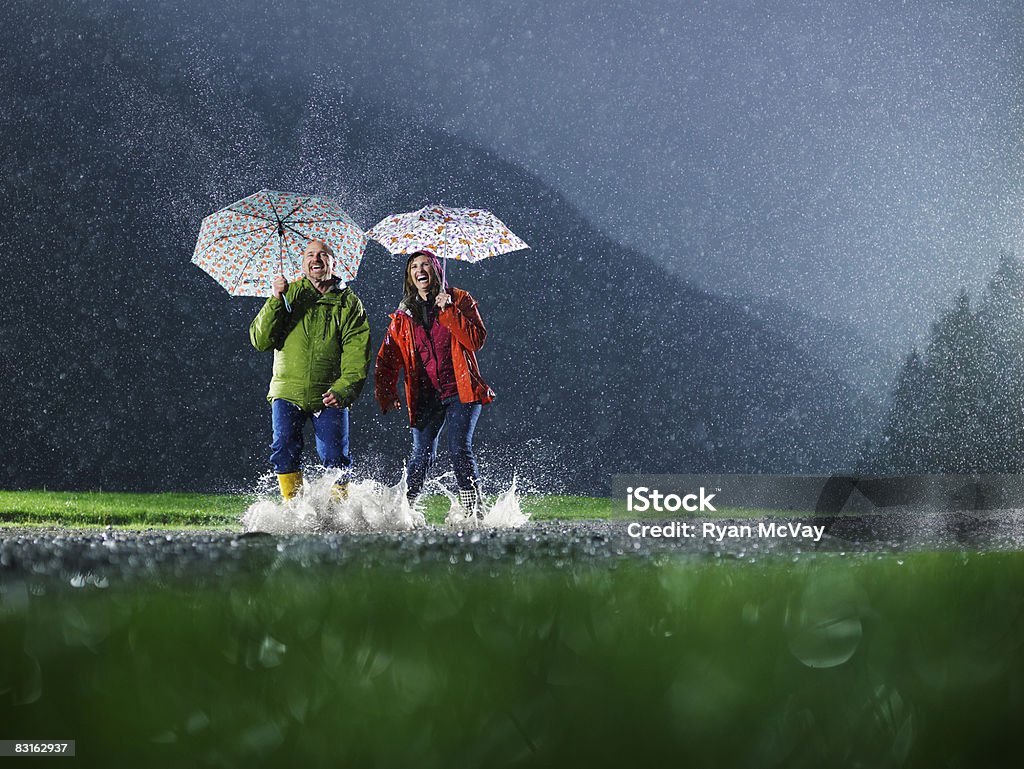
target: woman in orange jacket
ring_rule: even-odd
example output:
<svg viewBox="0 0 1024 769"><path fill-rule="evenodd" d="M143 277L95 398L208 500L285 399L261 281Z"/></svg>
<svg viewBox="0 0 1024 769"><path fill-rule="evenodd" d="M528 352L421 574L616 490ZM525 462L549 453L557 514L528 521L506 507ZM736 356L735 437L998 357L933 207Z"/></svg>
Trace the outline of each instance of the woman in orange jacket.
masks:
<svg viewBox="0 0 1024 769"><path fill-rule="evenodd" d="M441 284L441 269L437 257L429 251L419 251L409 256L404 275L403 298L395 314L377 356L375 372L375 395L384 413L401 407L397 391L398 375L404 370L406 399L412 435L412 449L407 465L408 498L413 503L421 492L429 469L435 458L441 429L446 429L448 447L459 489L460 504L467 510L480 516L480 476L472 445L473 435L482 405L494 399L494 393L481 377L475 354L484 344L486 331L475 301L468 292Z"/></svg>

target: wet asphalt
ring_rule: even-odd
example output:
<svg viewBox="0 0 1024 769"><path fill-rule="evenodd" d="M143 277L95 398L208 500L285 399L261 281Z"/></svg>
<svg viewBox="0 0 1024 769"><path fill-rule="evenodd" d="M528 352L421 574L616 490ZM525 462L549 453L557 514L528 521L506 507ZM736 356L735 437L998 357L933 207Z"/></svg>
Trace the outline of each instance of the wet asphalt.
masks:
<svg viewBox="0 0 1024 769"><path fill-rule="evenodd" d="M911 512L817 518L714 519L715 528L705 529L703 520L688 519L690 533L668 530L677 536L652 536L652 531L639 532L639 523L627 521L538 522L511 529L453 529L430 527L404 532L275 535L226 531L189 532L153 530L83 530L48 528L0 528L0 579L33 577L58 579L77 587L150 578L191 578L205 580L248 574L260 575L289 564L301 568L344 564L394 566L408 571L425 564L555 564L619 561L657 557L702 558L752 560L785 557L809 553L895 553L917 551L1024 552L1024 510L937 513ZM770 524L798 526L783 537L766 526ZM664 525L666 521L650 521L645 524Z"/></svg>

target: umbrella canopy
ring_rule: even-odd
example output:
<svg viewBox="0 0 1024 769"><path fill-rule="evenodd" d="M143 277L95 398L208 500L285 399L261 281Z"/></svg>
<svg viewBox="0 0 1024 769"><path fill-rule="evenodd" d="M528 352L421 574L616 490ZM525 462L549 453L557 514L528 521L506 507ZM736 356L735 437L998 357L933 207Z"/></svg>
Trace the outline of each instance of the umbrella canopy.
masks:
<svg viewBox="0 0 1024 769"><path fill-rule="evenodd" d="M333 199L298 193L263 190L215 212L203 220L192 261L219 282L230 294L238 296L271 296L273 276L281 274L290 280L302 273L302 254L311 239L323 240L335 253L334 273L345 282L354 279L366 244L366 234Z"/></svg>
<svg viewBox="0 0 1024 769"><path fill-rule="evenodd" d="M429 250L445 261L450 258L462 261L477 262L490 257L530 247L492 213L483 209L459 208L436 205L429 205L417 211L395 214L384 218L368 231L367 235L381 244L392 254L410 254L420 250Z"/></svg>

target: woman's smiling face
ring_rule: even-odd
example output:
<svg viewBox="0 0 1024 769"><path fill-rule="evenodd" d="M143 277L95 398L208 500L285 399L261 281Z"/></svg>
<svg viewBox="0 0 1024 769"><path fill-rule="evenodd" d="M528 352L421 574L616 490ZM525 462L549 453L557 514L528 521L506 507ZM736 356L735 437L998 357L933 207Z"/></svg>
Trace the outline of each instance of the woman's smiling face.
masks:
<svg viewBox="0 0 1024 769"><path fill-rule="evenodd" d="M411 282L417 288L421 295L425 295L431 286L436 284L436 277L430 257L422 255L413 259L408 266L408 275Z"/></svg>

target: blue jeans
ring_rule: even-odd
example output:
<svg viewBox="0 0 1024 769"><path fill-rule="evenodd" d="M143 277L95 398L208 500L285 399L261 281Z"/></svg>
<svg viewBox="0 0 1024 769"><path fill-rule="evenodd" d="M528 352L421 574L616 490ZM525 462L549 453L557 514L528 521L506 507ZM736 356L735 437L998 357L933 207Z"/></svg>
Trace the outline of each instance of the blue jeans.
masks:
<svg viewBox="0 0 1024 769"><path fill-rule="evenodd" d="M349 449L349 409L326 408L316 413L307 412L286 400L278 398L272 402L273 441L271 445L270 461L276 473L280 474L296 472L300 469L300 460L304 444L303 431L307 419L312 419L317 451L325 467L347 470L352 464Z"/></svg>
<svg viewBox="0 0 1024 769"><path fill-rule="evenodd" d="M430 398L420 402L417 408L416 423L412 428L412 451L407 466L408 498L413 501L422 490L428 470L436 458L439 435L442 428L446 429L448 447L459 490L479 488L479 471L472 447L473 434L482 407L479 402L462 403L457 395L442 400Z"/></svg>

